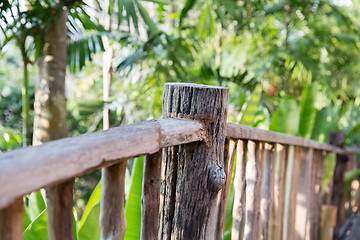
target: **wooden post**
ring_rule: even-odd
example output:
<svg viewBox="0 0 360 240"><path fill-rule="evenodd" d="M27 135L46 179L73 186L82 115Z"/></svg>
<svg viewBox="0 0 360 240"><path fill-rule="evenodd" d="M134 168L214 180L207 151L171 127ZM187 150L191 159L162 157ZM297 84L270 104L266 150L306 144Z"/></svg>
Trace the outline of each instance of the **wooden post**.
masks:
<svg viewBox="0 0 360 240"><path fill-rule="evenodd" d="M238 140L234 140L230 139L227 138L225 142L224 157L224 168L226 172L226 177L227 175L225 187L221 192L219 196L218 212L218 216L216 228L216 235L215 239L219 240L223 240L224 238L225 227L226 219L226 213L229 196L229 193L230 189L233 170L233 166L235 158L236 151L237 145Z"/></svg>
<svg viewBox="0 0 360 240"><path fill-rule="evenodd" d="M46 189L46 193L47 201L48 231L49 239L51 240L74 239L73 216L72 207L73 209L73 179L53 187Z"/></svg>
<svg viewBox="0 0 360 240"><path fill-rule="evenodd" d="M247 151L247 140L241 140L238 142L237 153L237 160L235 173L234 184L234 199L233 212L232 214L233 218L231 238L233 240L238 240L238 239L242 240L244 235L245 213L245 196L246 182L245 175L246 171Z"/></svg>
<svg viewBox="0 0 360 240"><path fill-rule="evenodd" d="M344 220L344 176L346 169L346 164L348 160L348 156L346 155L336 154L336 164L333 177L333 185L331 201L331 205L336 206L338 209L336 220L336 225L334 229L334 240L338 240L338 231ZM345 141L345 134L340 131L335 131L330 133L330 144L340 147L344 147Z"/></svg>
<svg viewBox="0 0 360 240"><path fill-rule="evenodd" d="M186 118L200 121L206 131L206 136L204 141L187 144L168 148L164 150L163 163L165 166L163 173L163 182L161 191L163 203L161 203L159 239L215 239L215 229L217 201L219 191L225 187L226 180L226 176L224 168L224 159L225 127L226 123L229 88L190 84L174 83L166 83L164 89L163 118Z"/></svg>
<svg viewBox="0 0 360 240"><path fill-rule="evenodd" d="M263 178L262 187L261 210L261 239L266 240L270 239L271 236L270 233L271 213L274 195L274 174L275 146L274 144L265 143L265 154L264 163Z"/></svg>
<svg viewBox="0 0 360 240"><path fill-rule="evenodd" d="M334 227L336 223L337 208L335 206L327 205L323 205L321 208L321 216L320 227L319 240L326 240L333 239L333 233Z"/></svg>
<svg viewBox="0 0 360 240"><path fill-rule="evenodd" d="M153 240L158 238L159 220L159 212L161 180L161 170L162 154L162 150L152 155L147 155L144 160L143 186L142 187L142 198L141 202L142 204L141 229L141 240Z"/></svg>
<svg viewBox="0 0 360 240"><path fill-rule="evenodd" d="M23 197L20 197L12 203L12 204L5 208L0 210L0 239L3 240L18 240L23 238L23 218L24 220L23 211Z"/></svg>
<svg viewBox="0 0 360 240"><path fill-rule="evenodd" d="M102 183L100 209L100 217L101 235L101 239L106 240L117 240L124 239L126 228L126 222L124 208L124 196L125 176L127 164L127 161L122 161L121 163L111 166L102 170Z"/></svg>
<svg viewBox="0 0 360 240"><path fill-rule="evenodd" d="M272 237L271 239L277 239L281 240L282 238L284 215L285 190L286 169L287 167L288 150L287 146L278 144L276 146L276 158L275 173L274 196L273 210L272 219L271 233Z"/></svg>
<svg viewBox="0 0 360 240"><path fill-rule="evenodd" d="M262 182L261 165L261 154L259 146L259 142L249 141L248 144L248 161L246 167L246 205L245 222L245 226L244 239L247 240L256 239L260 239L260 211L261 189Z"/></svg>
<svg viewBox="0 0 360 240"><path fill-rule="evenodd" d="M300 167L299 171L300 173L298 187L298 191L296 197L296 207L295 228L297 236L296 239L307 239L307 227L306 229L308 219L308 215L310 211L310 204L309 200L311 196L311 170L313 154L313 148L301 148L300 157Z"/></svg>

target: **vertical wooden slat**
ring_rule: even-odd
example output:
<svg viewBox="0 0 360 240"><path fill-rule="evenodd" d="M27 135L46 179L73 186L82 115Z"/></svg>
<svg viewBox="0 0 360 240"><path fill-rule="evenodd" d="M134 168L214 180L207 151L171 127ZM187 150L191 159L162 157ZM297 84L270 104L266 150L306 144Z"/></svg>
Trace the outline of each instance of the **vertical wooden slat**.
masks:
<svg viewBox="0 0 360 240"><path fill-rule="evenodd" d="M299 178L298 191L296 197L296 212L295 227L297 235L297 239L307 239L306 235L308 215L310 211L310 204L309 200L311 196L310 187L311 189L311 169L313 154L313 148L301 148L300 159L300 170L299 168L300 174Z"/></svg>
<svg viewBox="0 0 360 240"><path fill-rule="evenodd" d="M73 179L53 187L46 189L47 205L48 236L50 240L74 239L73 214Z"/></svg>
<svg viewBox="0 0 360 240"><path fill-rule="evenodd" d="M224 239L224 235L226 219L226 211L231 183L233 168L238 140L228 139L225 140L224 155L224 168L226 172L226 180L225 187L221 192L219 196L218 215L217 223L216 228L216 235L215 239L219 240L223 240Z"/></svg>
<svg viewBox="0 0 360 240"><path fill-rule="evenodd" d="M283 237L285 239L296 239L295 223L296 207L296 198L298 187L299 178L300 172L300 153L301 149L299 147L289 146L289 156L288 161L289 161L287 170L286 181L285 204L284 226Z"/></svg>
<svg viewBox="0 0 360 240"><path fill-rule="evenodd" d="M219 191L225 187L226 180L226 176L224 168L224 150L226 119L228 103L228 88L193 84L167 83L164 88L163 118L186 118L199 121L203 124L206 136L204 141L180 145L176 150L173 146L163 152L163 158L166 166L164 184L161 190L164 197L161 207L160 239L205 239L210 240L215 239L215 234L217 214L216 213Z"/></svg>
<svg viewBox="0 0 360 240"><path fill-rule="evenodd" d="M319 240L329 240L333 239L333 235L335 224L336 226L336 221L337 207L329 205L323 205L321 208L321 216L320 227Z"/></svg>
<svg viewBox="0 0 360 240"><path fill-rule="evenodd" d="M17 240L22 239L23 227L23 218L24 220L23 211L23 197L21 197L16 200L9 206L5 208L0 210L0 239L3 240Z"/></svg>
<svg viewBox="0 0 360 240"><path fill-rule="evenodd" d="M231 240L242 240L244 235L245 213L245 201L246 195L245 197L246 182L245 175L246 171L247 153L247 140L239 140L237 148L237 160L234 181L234 202L232 215L233 217L232 227Z"/></svg>
<svg viewBox="0 0 360 240"><path fill-rule="evenodd" d="M309 201L310 205L310 211L308 217L308 228L310 235L310 239L318 239L319 234L320 218L320 213L322 201L322 185L323 177L324 163L325 153L320 150L313 150L313 162L311 172L311 192Z"/></svg>
<svg viewBox="0 0 360 240"><path fill-rule="evenodd" d="M246 166L246 205L245 222L245 226L244 239L248 240L255 239L259 239L260 235L260 211L261 189L262 182L261 169L261 155L260 146L259 142L249 141L248 144L248 160Z"/></svg>
<svg viewBox="0 0 360 240"><path fill-rule="evenodd" d="M152 155L147 155L144 160L143 186L142 187L142 202L141 231L141 240L152 240L158 238L159 220L160 189L161 187L161 170L162 154L162 150Z"/></svg>
<svg viewBox="0 0 360 240"><path fill-rule="evenodd" d="M114 239L123 239L125 235L126 227L126 222L124 210L124 196L125 176L127 164L127 161L122 161L122 162L104 169L102 169L102 183L100 209L100 217L101 235L101 239L111 240Z"/></svg>
<svg viewBox="0 0 360 240"><path fill-rule="evenodd" d="M273 210L271 226L272 230L271 231L272 239L277 239L281 240L283 236L282 234L283 230L284 214L285 188L286 172L288 153L288 149L286 145L276 144L276 159L275 174L274 193L274 197Z"/></svg>
<svg viewBox="0 0 360 240"><path fill-rule="evenodd" d="M261 212L261 239L267 240L271 238L270 234L271 212L273 202L274 192L273 193L274 187L274 171L275 145L266 143L265 146L264 168L263 172L262 187Z"/></svg>

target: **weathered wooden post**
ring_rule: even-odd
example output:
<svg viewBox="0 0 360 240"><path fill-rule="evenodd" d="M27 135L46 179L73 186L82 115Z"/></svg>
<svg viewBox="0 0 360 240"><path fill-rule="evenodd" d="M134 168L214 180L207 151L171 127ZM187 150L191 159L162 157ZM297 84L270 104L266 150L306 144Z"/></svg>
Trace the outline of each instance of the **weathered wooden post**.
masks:
<svg viewBox="0 0 360 240"><path fill-rule="evenodd" d="M336 224L334 230L334 240L338 240L338 231L344 220L344 176L346 169L346 164L349 156L337 153L336 156L336 164L333 177L333 186L331 200L331 205L335 206L338 209L336 217ZM330 133L330 144L343 148L345 143L345 136L344 132L339 131L335 131Z"/></svg>
<svg viewBox="0 0 360 240"><path fill-rule="evenodd" d="M163 163L161 195L160 214L160 222L159 239L203 239L210 240L215 239L215 228L217 213L217 200L219 191L225 187L226 175L224 169L224 152L225 130L228 102L228 88L190 84L174 83L167 83L164 88L163 109L163 118L182 118L196 120L202 123L207 136L204 141L166 148L163 152Z"/></svg>

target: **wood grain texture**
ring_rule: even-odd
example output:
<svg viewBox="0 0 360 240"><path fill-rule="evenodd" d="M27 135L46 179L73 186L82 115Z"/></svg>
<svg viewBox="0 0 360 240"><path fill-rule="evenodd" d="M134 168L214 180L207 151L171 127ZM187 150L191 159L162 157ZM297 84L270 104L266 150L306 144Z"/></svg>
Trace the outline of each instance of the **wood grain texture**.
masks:
<svg viewBox="0 0 360 240"><path fill-rule="evenodd" d="M260 239L260 205L261 197L262 175L261 159L260 142L250 141L248 143L248 160L246 166L246 204L245 223L244 238L245 240Z"/></svg>
<svg viewBox="0 0 360 240"><path fill-rule="evenodd" d="M238 140L228 139L228 137L225 141L224 154L224 168L226 172L226 182L225 187L221 192L219 196L218 210L218 215L216 227L216 235L215 239L219 240L223 240L224 238L225 227L226 219L226 213L229 196L233 170L233 167L236 153L237 145Z"/></svg>
<svg viewBox="0 0 360 240"><path fill-rule="evenodd" d="M67 138L49 142L41 145L16 150L4 153L0 155L0 183L2 186L0 189L0 209L5 207L17 198L46 186L51 186L88 172L120 162L132 157L154 153L158 151L163 147L202 140L204 136L201 123L195 121L172 119L164 119L156 121L148 121L110 129L105 131L101 131L87 134L71 138Z"/></svg>
<svg viewBox="0 0 360 240"><path fill-rule="evenodd" d="M311 148L327 151L332 151L345 154L347 151L334 145L319 143L319 142L294 136L276 132L264 130L252 127L236 124L231 123L227 123L226 130L226 136L232 138L253 140L256 141L262 141L266 142L275 143L305 147L313 147ZM353 151L355 149L349 149L349 151Z"/></svg>
<svg viewBox="0 0 360 240"><path fill-rule="evenodd" d="M310 211L310 204L309 200L311 196L311 170L313 154L313 148L301 148L300 157L300 166L299 170L300 172L298 186L298 191L296 197L296 214L295 221L296 239L303 240L308 238L307 230L308 231L307 227L308 215Z"/></svg>
<svg viewBox="0 0 360 240"><path fill-rule="evenodd" d="M101 187L100 214L101 239L106 240L119 240L124 239L126 228L126 222L124 208L124 198L125 176L127 164L127 161L123 161L123 162L116 164L102 170Z"/></svg>
<svg viewBox="0 0 360 240"><path fill-rule="evenodd" d="M231 237L232 240L242 240L244 235L245 219L245 203L246 195L245 197L246 185L246 179L245 172L246 174L247 152L247 140L239 140L237 148L237 160L234 181L234 202L232 215L233 217Z"/></svg>
<svg viewBox="0 0 360 240"><path fill-rule="evenodd" d="M46 189L47 205L48 236L50 240L74 239L74 234L73 211L73 179L53 187Z"/></svg>
<svg viewBox="0 0 360 240"><path fill-rule="evenodd" d="M275 165L274 167L275 155L275 145L266 143L265 146L264 168L263 171L262 190L261 209L260 208L261 215L261 234L260 238L266 240L271 239L270 231L271 217L274 194L274 171Z"/></svg>
<svg viewBox="0 0 360 240"><path fill-rule="evenodd" d="M326 153L320 150L313 150L313 162L311 172L311 193L309 201L311 205L311 211L310 211L308 223L309 223L309 228L308 226L309 231L310 239L318 239L319 235L320 218L320 214L322 202L322 186L324 166L324 161Z"/></svg>
<svg viewBox="0 0 360 240"><path fill-rule="evenodd" d="M322 240L326 240L333 239L334 228L336 224L337 219L336 214L337 216L337 207L335 206L327 205L323 205L321 208L321 215L320 228L319 239Z"/></svg>
<svg viewBox="0 0 360 240"><path fill-rule="evenodd" d="M282 234L283 232L284 213L285 193L285 188L286 172L288 156L288 147L284 145L278 144L276 146L276 157L275 174L274 191L273 214L272 213L271 231L272 239L277 239L281 240L283 236Z"/></svg>
<svg viewBox="0 0 360 240"><path fill-rule="evenodd" d="M23 197L19 197L21 198L16 199L13 203L6 208L0 210L0 239L3 240L18 240L22 239L23 235L23 223L24 218L23 213L24 213L23 206Z"/></svg>
<svg viewBox="0 0 360 240"><path fill-rule="evenodd" d="M224 154L225 130L228 100L228 88L190 84L168 83L164 87L163 118L185 118L200 121L203 125L206 136L205 141L193 143L172 147L165 149L163 159L165 167L161 192L163 201L160 214L160 228L159 239L206 239L210 240L215 239L215 228L217 201L219 191L225 187L226 175L224 169Z"/></svg>
<svg viewBox="0 0 360 240"><path fill-rule="evenodd" d="M142 189L142 197L141 204L142 208L141 215L141 240L153 240L158 239L159 222L160 200L161 176L162 150L154 154L147 155L144 160L143 184Z"/></svg>

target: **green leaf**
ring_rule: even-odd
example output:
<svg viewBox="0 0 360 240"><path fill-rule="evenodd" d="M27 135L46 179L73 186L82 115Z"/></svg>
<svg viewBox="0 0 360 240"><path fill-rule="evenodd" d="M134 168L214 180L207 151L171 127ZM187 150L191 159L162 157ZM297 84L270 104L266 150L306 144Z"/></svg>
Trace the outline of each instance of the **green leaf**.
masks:
<svg viewBox="0 0 360 240"><path fill-rule="evenodd" d="M247 104L245 110L242 112L242 116L240 121L239 124L243 125L252 126L255 124L256 112L257 114L259 103L261 98L262 90L261 85L258 85L254 90L252 94L251 98Z"/></svg>
<svg viewBox="0 0 360 240"><path fill-rule="evenodd" d="M336 155L334 152L330 152L332 153L327 154L324 164L324 173L322 189L323 193L326 191L326 188L333 176L336 164Z"/></svg>
<svg viewBox="0 0 360 240"><path fill-rule="evenodd" d="M137 32L139 31L138 26L138 21L134 5L132 0L124 0L125 2L125 6L126 16L128 23L129 27L130 25L130 18L131 18L135 29Z"/></svg>
<svg viewBox="0 0 360 240"><path fill-rule="evenodd" d="M131 188L129 196L129 200L127 202L125 215L127 224L127 228L124 240L136 240L140 239L141 215L141 201L142 187L143 165L143 156L135 160L134 164L134 168Z"/></svg>
<svg viewBox="0 0 360 240"><path fill-rule="evenodd" d="M329 107L326 107L317 112L315 120L314 125L311 136L311 139L321 142L324 142L327 136L326 136L328 133L327 129L328 131L329 124L328 117L330 117L329 113L330 111Z"/></svg>
<svg viewBox="0 0 360 240"><path fill-rule="evenodd" d="M29 212L29 216L31 220L32 221L33 221L46 209L46 205L43 197L40 191L36 191L38 192L34 192L29 195L29 206L28 204Z"/></svg>
<svg viewBox="0 0 360 240"><path fill-rule="evenodd" d="M316 113L315 105L317 89L315 84L310 84L305 87L303 91L301 105L300 112L299 131L299 135L304 138L310 138L311 134L314 124Z"/></svg>
<svg viewBox="0 0 360 240"><path fill-rule="evenodd" d="M31 223L32 222L29 216L29 212L27 207L25 205L24 208L24 222L23 231L27 230L26 229Z"/></svg>
<svg viewBox="0 0 360 240"><path fill-rule="evenodd" d="M47 222L47 214L45 209L26 229L24 232L23 237L24 240L46 240L48 239Z"/></svg>
<svg viewBox="0 0 360 240"><path fill-rule="evenodd" d="M181 10L180 17L180 26L182 23L183 18L187 15L188 11L195 5L196 1L197 0L186 0L184 8Z"/></svg>
<svg viewBox="0 0 360 240"><path fill-rule="evenodd" d="M87 214L85 220L83 217L82 220L83 222L79 228L79 238L80 240L84 240L91 239L96 240L100 239L100 225L99 221L100 211L100 202L97 202L91 209Z"/></svg>
<svg viewBox="0 0 360 240"><path fill-rule="evenodd" d="M87 203L86 209L85 210L80 221L79 225L79 229L81 229L85 222L88 216L96 204L99 203L101 194L101 179L93 191Z"/></svg>
<svg viewBox="0 0 360 240"><path fill-rule="evenodd" d="M283 133L295 135L298 131L299 121L299 108L297 103L295 99L290 98L286 98L288 99L282 99L282 100L279 107L274 114L271 119L270 123L269 130Z"/></svg>
<svg viewBox="0 0 360 240"><path fill-rule="evenodd" d="M149 31L153 34L156 34L158 32L158 28L149 16L147 12L144 7L140 4L138 0L134 0L135 3L139 11L139 12L147 26L149 27Z"/></svg>

